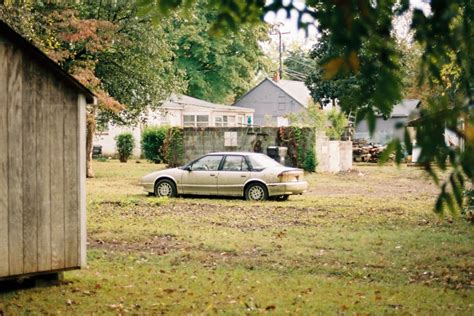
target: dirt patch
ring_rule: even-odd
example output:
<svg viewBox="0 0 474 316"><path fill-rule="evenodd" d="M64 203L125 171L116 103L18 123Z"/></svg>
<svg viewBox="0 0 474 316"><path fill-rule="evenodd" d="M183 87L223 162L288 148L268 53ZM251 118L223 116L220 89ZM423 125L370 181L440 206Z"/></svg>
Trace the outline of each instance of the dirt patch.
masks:
<svg viewBox="0 0 474 316"><path fill-rule="evenodd" d="M372 166L356 166L356 169L335 174L316 174L310 176L311 186L306 194L316 196L334 196L338 197L347 196L382 197L388 197L399 196L403 198L412 198L422 195L436 196L439 190L429 178L425 172L421 170L404 167L382 168L374 165Z"/></svg>
<svg viewBox="0 0 474 316"><path fill-rule="evenodd" d="M130 242L114 240L104 240L96 239L88 240L88 246L93 249L97 249L109 251L125 252L129 253L133 252L137 253L148 253L156 255L165 255L171 252L187 248L189 245L182 241L178 241L175 236L169 235L162 236L154 236L146 240Z"/></svg>

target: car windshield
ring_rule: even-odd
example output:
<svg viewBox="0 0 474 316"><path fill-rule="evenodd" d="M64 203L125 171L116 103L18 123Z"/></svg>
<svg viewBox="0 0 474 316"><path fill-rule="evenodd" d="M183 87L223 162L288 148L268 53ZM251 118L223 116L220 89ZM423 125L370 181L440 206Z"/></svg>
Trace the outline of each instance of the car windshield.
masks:
<svg viewBox="0 0 474 316"><path fill-rule="evenodd" d="M276 167L281 167L282 165L276 161L269 157L263 154L253 154L248 156L251 165L254 170L262 170L267 168Z"/></svg>

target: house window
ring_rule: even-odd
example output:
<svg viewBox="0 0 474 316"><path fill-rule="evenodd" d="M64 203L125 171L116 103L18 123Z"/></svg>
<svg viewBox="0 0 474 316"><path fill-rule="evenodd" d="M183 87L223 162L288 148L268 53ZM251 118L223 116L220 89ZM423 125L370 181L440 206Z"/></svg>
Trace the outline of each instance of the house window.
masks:
<svg viewBox="0 0 474 316"><path fill-rule="evenodd" d="M183 118L183 126L186 127L194 127L195 125L195 116L193 115L184 115Z"/></svg>
<svg viewBox="0 0 474 316"><path fill-rule="evenodd" d="M215 119L215 126L218 127L226 127L230 126L231 127L235 126L236 119L235 116L224 115L222 116L216 116Z"/></svg>
<svg viewBox="0 0 474 316"><path fill-rule="evenodd" d="M238 115L237 118L237 126L242 126L246 125L244 121L244 116L240 115Z"/></svg>
<svg viewBox="0 0 474 316"><path fill-rule="evenodd" d="M183 126L186 127L204 127L209 126L209 116L207 115L183 115Z"/></svg>
<svg viewBox="0 0 474 316"><path fill-rule="evenodd" d="M209 126L209 116L207 115L197 115L197 122L196 126L199 127L204 127Z"/></svg>
<svg viewBox="0 0 474 316"><path fill-rule="evenodd" d="M236 126L236 117L234 116L228 116L228 126L232 127Z"/></svg>

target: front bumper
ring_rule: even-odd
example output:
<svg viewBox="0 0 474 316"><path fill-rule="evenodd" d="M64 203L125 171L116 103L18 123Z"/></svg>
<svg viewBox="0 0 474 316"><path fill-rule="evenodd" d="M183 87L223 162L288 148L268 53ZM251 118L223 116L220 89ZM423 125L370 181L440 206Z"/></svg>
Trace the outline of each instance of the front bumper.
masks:
<svg viewBox="0 0 474 316"><path fill-rule="evenodd" d="M268 184L269 196L287 195L300 194L304 193L308 188L308 183L305 181L300 181L298 182L276 183L272 183Z"/></svg>
<svg viewBox="0 0 474 316"><path fill-rule="evenodd" d="M154 182L150 183L146 182L140 182L140 186L142 186L146 192L153 193L154 191Z"/></svg>

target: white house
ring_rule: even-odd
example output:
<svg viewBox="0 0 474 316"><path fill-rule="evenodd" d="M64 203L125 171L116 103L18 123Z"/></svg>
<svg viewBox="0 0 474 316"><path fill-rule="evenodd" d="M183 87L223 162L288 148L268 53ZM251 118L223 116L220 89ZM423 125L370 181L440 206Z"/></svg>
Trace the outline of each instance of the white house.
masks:
<svg viewBox="0 0 474 316"><path fill-rule="evenodd" d="M133 126L118 126L110 123L106 130L96 134L94 141L94 146L102 146L102 155L114 155L116 152L115 137L124 132L131 132L135 139L135 147L133 155L137 157L141 156L141 148L140 144L141 134L146 126L162 126L185 127L226 127L245 126L253 123L253 117L254 109L245 108L213 103L206 101L183 95L177 95L173 94L168 100L164 102L160 108L155 110L149 110L144 116L141 121L146 123L140 123Z"/></svg>

